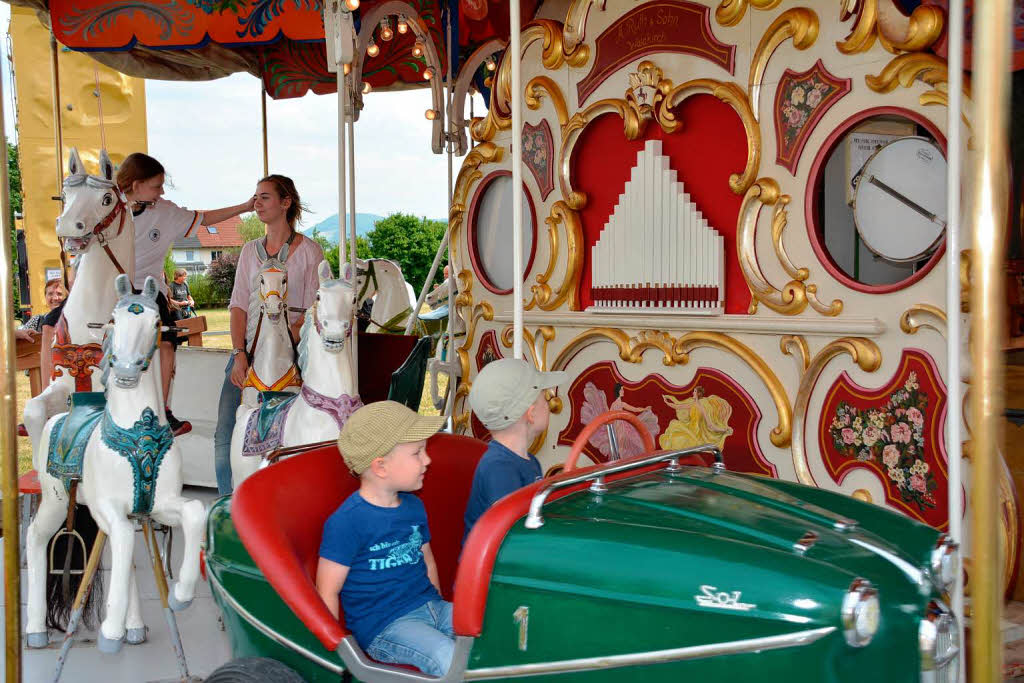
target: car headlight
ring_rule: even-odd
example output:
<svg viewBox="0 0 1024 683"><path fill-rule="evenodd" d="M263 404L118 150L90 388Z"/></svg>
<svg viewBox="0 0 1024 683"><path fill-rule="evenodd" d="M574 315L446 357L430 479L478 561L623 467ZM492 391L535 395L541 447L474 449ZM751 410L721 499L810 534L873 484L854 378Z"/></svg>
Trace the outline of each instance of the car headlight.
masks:
<svg viewBox="0 0 1024 683"><path fill-rule="evenodd" d="M846 640L852 647L862 647L868 644L878 630L880 618L880 606L877 592L868 580L859 578L854 580L842 602L841 615Z"/></svg>
<svg viewBox="0 0 1024 683"><path fill-rule="evenodd" d="M952 589L956 579L956 574L959 563L959 546L947 535L943 534L938 541L930 556L930 570L934 586L942 592L948 592Z"/></svg>

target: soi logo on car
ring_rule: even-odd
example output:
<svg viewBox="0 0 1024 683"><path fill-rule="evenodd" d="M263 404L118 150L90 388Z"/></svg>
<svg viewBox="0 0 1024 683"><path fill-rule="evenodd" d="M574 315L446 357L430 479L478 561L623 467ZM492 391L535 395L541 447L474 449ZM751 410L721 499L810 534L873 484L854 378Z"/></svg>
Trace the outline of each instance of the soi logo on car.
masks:
<svg viewBox="0 0 1024 683"><path fill-rule="evenodd" d="M717 592L717 587L710 585L701 585L701 594L693 596L699 606L713 608L743 611L747 611L756 608L756 604L740 602L741 591L735 591L729 592L725 591Z"/></svg>

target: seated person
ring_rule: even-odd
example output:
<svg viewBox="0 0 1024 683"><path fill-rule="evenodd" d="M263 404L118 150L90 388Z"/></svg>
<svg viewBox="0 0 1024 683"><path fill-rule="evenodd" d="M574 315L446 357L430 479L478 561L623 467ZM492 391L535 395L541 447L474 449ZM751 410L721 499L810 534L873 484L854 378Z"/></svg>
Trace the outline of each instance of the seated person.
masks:
<svg viewBox="0 0 1024 683"><path fill-rule="evenodd" d="M338 447L349 469L360 478L360 489L348 497L325 523L316 578L318 592L335 618L339 615L339 596L347 625L364 651L373 659L385 663L413 665L429 675L444 676L450 665L455 650L451 603L441 600L437 568L430 546L430 534L424 504L409 492L421 489L429 458L425 453L426 439L441 428L445 418L421 416L393 400L364 405L347 420L338 438Z"/></svg>
<svg viewBox="0 0 1024 683"><path fill-rule="evenodd" d="M510 358L492 361L483 368L474 381L469 396L470 406L483 425L491 432L492 440L477 466L464 519L466 537L478 519L495 502L508 494L541 478L542 472L538 459L527 450L530 444L547 430L550 414L544 390L556 387L566 379L566 372L540 372L527 362Z"/></svg>
<svg viewBox="0 0 1024 683"><path fill-rule="evenodd" d="M63 278L59 277L47 280L44 286L44 297L48 310L52 310L64 301L67 296L67 292L64 287ZM45 313L33 315L16 330L16 338L25 341L33 341L36 335L42 331L42 322L46 315Z"/></svg>

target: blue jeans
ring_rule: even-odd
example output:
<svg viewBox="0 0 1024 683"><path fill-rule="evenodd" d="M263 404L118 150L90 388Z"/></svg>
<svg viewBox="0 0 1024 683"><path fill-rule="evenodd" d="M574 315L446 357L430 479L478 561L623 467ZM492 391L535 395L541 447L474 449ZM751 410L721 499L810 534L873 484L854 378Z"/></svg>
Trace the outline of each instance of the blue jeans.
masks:
<svg viewBox="0 0 1024 683"><path fill-rule="evenodd" d="M218 406L218 419L214 439L215 463L215 470L219 494L223 495L231 493L233 489L230 456L232 433L235 425L237 408L241 402L242 391L231 382L231 372L233 368L234 360L233 355L227 363Z"/></svg>
<svg viewBox="0 0 1024 683"><path fill-rule="evenodd" d="M454 632L452 622L452 603L441 600L433 600L393 621L377 635L365 651L369 656L382 663L406 664L415 666L424 673L433 676L444 676L450 667L454 651Z"/></svg>

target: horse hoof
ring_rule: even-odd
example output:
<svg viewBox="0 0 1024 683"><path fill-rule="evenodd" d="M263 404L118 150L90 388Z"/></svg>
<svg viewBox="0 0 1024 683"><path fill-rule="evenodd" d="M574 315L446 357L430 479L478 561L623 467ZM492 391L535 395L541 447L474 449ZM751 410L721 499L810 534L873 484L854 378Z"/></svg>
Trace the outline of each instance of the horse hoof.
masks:
<svg viewBox="0 0 1024 683"><path fill-rule="evenodd" d="M26 633L26 646L29 648L38 649L47 647L48 643L48 633L45 631L41 632Z"/></svg>
<svg viewBox="0 0 1024 683"><path fill-rule="evenodd" d="M97 648L101 653L108 654L117 654L122 648L124 640L123 636L118 639L111 639L106 637L100 632L97 639Z"/></svg>
<svg viewBox="0 0 1024 683"><path fill-rule="evenodd" d="M168 605L172 611L177 612L183 611L191 605L192 599L183 602L178 600L175 596L175 586L178 584L172 584L169 589L168 594Z"/></svg>
<svg viewBox="0 0 1024 683"><path fill-rule="evenodd" d="M147 626L143 626L138 628L131 628L127 629L125 640L129 645L135 645L144 643L147 639Z"/></svg>

